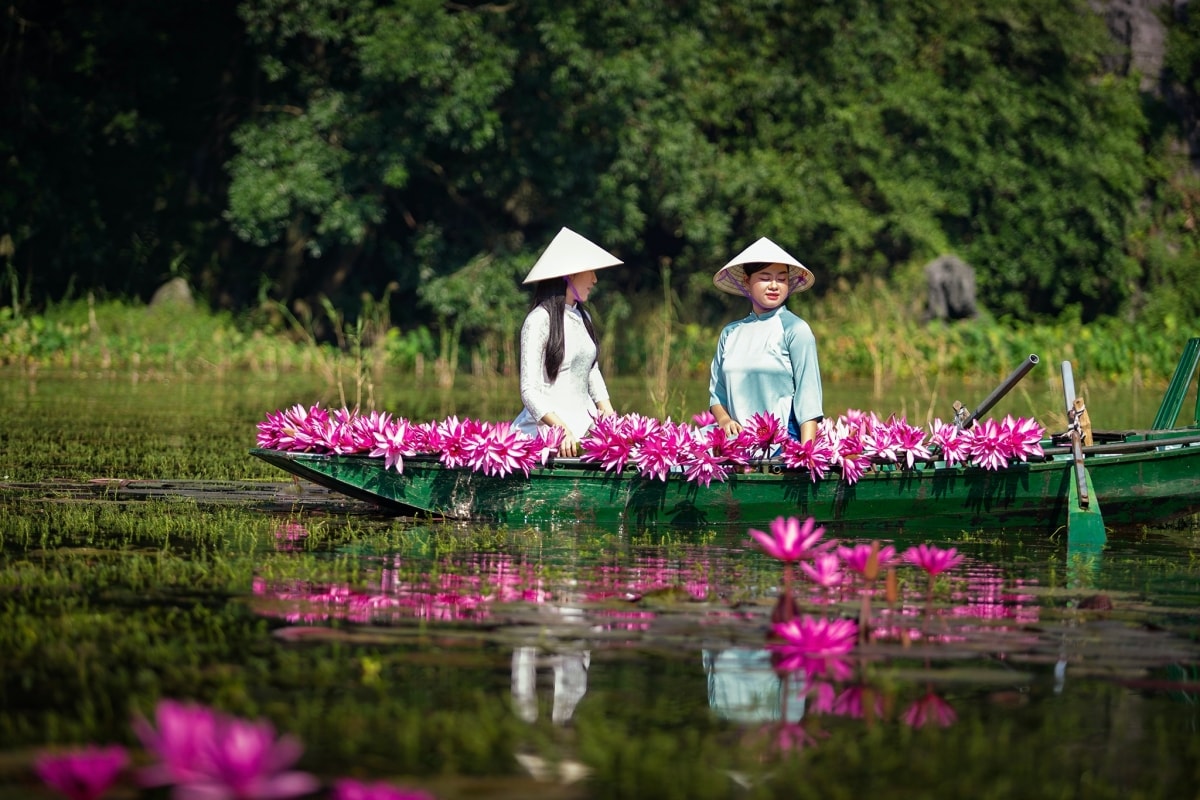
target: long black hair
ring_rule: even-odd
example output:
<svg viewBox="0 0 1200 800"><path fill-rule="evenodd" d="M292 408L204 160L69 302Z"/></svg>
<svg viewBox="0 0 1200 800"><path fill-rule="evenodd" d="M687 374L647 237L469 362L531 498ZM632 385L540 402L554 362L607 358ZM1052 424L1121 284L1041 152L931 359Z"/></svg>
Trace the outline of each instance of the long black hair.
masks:
<svg viewBox="0 0 1200 800"><path fill-rule="evenodd" d="M531 304L531 311L539 306L544 307L549 316L549 333L543 359L546 376L552 381L556 380L565 355L564 323L565 296L566 284L563 276L537 281L534 285L534 294ZM596 347L597 357L593 364L598 360L599 344L589 315L586 311L582 302L576 302L587 331Z"/></svg>

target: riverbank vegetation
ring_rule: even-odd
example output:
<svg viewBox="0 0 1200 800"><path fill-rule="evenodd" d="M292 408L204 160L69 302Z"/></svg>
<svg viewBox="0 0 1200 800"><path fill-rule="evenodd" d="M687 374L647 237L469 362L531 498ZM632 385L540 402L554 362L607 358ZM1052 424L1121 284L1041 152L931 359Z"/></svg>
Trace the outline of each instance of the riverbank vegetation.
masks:
<svg viewBox="0 0 1200 800"><path fill-rule="evenodd" d="M0 365L28 373L60 368L96 373L159 373L200 376L243 372L273 376L293 373L319 377L331 386L362 387L384 375L408 375L428 385L447 387L462 373L478 378L516 375L515 349L519 326L483 339L472 339L459 329L400 324L391 318L386 302L363 302L369 313L349 322L328 301L302 317L273 302L241 314L183 305L155 306L92 297L49 305L41 313L27 314L14 307L0 308ZM951 323L923 323L912 303L905 304L881 282L832 294L815 304L802 294L789 302L812 323L818 337L823 376L828 380L869 379L878 387L894 381L932 382L939 376L967 381L1000 379L1032 352L1051 364L1068 358L1089 379L1153 386L1168 379L1184 343L1198 329L1169 318L1153 332L1111 318L1086 324L1077 318L1050 323L1023 324L987 316ZM608 374L647 377L666 391L673 380L704 379L720 328L689 321L677 300L664 301L647 313L628 317L628 306L609 293L594 302Z"/></svg>
<svg viewBox="0 0 1200 800"><path fill-rule="evenodd" d="M947 370L1001 371L1022 350L1055 353L1068 341L1074 355L1105 374L1159 372L1168 358L1146 348L1177 346L1170 333L1200 313L1196 154L1200 26L1194 3L1164 3L1136 20L1154 39L1154 73L1128 43L1127 6L1069 0L967 4L946 0L899 0L884 5L802 0L666 2L662 0L492 3L217 0L197 6L133 0L118 14L97 14L85 0L17 1L10 10L1 89L11 113L0 137L9 178L0 189L0 305L22 311L5 317L5 361L31 363L62 357L170 362L181 368L248 366L327 368L325 346L346 352L369 343L375 364L412 369L445 381L457 373L512 370L513 338L528 300L518 281L560 226L573 227L626 261L605 272L597 302L610 370L702 371L717 325L742 311L710 287L713 271L758 236L769 236L814 269L816 286L795 304L818 328L828 373L888 376ZM923 264L952 252L974 267L980 305L996 322L921 329ZM185 279L217 317L172 320L173 331L144 331L98 298L145 302L169 278ZM287 331L296 341L264 339L272 330Z"/></svg>

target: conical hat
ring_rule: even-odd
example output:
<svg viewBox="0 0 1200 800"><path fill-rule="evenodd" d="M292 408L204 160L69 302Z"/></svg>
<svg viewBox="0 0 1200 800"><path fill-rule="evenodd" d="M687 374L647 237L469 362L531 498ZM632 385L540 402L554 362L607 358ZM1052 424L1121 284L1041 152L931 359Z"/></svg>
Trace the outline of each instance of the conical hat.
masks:
<svg viewBox="0 0 1200 800"><path fill-rule="evenodd" d="M714 277L714 285L724 292L745 297L746 290L744 265L762 263L787 265L789 272L789 294L806 290L812 287L815 280L813 273L796 259L768 238L762 237L732 259L718 271Z"/></svg>
<svg viewBox="0 0 1200 800"><path fill-rule="evenodd" d="M591 270L596 270L620 264L622 261L579 234L564 226L543 252L523 281L526 284L550 278L561 277Z"/></svg>

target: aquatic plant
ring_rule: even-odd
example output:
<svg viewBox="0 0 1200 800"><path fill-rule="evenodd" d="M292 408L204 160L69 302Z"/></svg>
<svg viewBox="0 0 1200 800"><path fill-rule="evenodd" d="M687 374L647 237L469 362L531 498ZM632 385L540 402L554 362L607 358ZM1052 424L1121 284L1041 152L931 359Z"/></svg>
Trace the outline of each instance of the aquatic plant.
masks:
<svg viewBox="0 0 1200 800"><path fill-rule="evenodd" d="M809 517L803 523L796 517L781 517L775 519L770 526L770 534L756 529L749 529L748 533L768 555L785 562L795 562L810 558L835 546L835 541L820 542L826 531L823 526L817 526L815 518Z"/></svg>
<svg viewBox="0 0 1200 800"><path fill-rule="evenodd" d="M89 745L84 747L62 752L43 752L35 758L34 769L39 778L48 786L71 800L97 800L115 783L130 761L126 748L115 745L103 747Z"/></svg>
<svg viewBox="0 0 1200 800"><path fill-rule="evenodd" d="M331 795L331 800L433 800L433 795L420 791L409 789L401 788L385 782L366 783L350 779L341 779L334 783Z"/></svg>
<svg viewBox="0 0 1200 800"><path fill-rule="evenodd" d="M913 564L925 572L932 578L962 563L964 557L953 547L944 549L936 546L922 543L906 550L902 557L903 561Z"/></svg>
<svg viewBox="0 0 1200 800"><path fill-rule="evenodd" d="M289 734L276 738L274 727L266 720L250 721L223 714L197 704L163 700L156 707L157 730L140 716L133 721L134 730L148 750L159 758L159 763L144 769L139 775L144 786L174 785L177 797L240 800L295 797L311 793L320 785L309 773L288 771L304 751L300 742Z"/></svg>

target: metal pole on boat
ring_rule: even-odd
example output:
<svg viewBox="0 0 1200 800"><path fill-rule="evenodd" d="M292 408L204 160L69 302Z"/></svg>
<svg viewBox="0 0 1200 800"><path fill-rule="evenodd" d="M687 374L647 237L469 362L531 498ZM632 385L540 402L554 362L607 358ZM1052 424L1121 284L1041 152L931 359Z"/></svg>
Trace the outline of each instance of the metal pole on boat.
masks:
<svg viewBox="0 0 1200 800"><path fill-rule="evenodd" d="M1083 434L1075 410L1075 387L1072 367L1070 361L1063 361L1061 366L1068 429L1073 459L1073 479L1069 479L1067 521L1069 550L1074 545L1101 545L1107 540L1099 505L1090 476L1085 466L1082 445Z"/></svg>
<svg viewBox="0 0 1200 800"><path fill-rule="evenodd" d="M1039 357L1035 354L1030 354L1025 361L1016 368L969 416L960 416L960 412L956 406L956 424L963 429L969 429L973 422L991 409L1001 399L1035 366L1039 363Z"/></svg>

